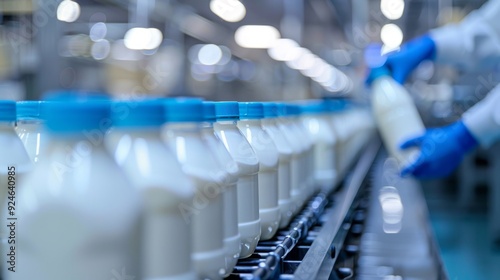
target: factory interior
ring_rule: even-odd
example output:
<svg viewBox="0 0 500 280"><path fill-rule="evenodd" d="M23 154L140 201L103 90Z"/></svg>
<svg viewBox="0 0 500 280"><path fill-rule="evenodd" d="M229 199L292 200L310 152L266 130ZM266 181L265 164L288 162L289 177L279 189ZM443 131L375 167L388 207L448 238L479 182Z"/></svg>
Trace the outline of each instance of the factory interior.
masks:
<svg viewBox="0 0 500 280"><path fill-rule="evenodd" d="M234 266L219 275L201 274L195 260L197 277L137 275L149 269L148 263L136 271L128 266L109 272L102 280L246 279L374 279L387 280L420 279L499 279L500 265L500 145L481 146L465 154L457 169L442 178L423 179L412 176L400 176L400 163L393 155L377 123L377 111L372 108L376 91L367 80L366 49L377 43L385 53L396 52L409 41L439 27L459 22L488 1L482 0L117 0L0 0L0 100L23 101L46 100L53 92L76 92L80 94L103 94L112 101L175 99L213 101L218 122L220 101L238 101L242 124L242 105L251 114L255 104L262 104L262 127L286 125L287 121L266 122L266 104L278 111L273 117L299 122L301 127L291 132L290 147L296 139L298 149L309 140L310 157L305 171L290 169L290 181L317 172L315 163L334 162L336 172L324 184L301 193L300 202L287 222L267 238L264 232L253 251L236 259ZM500 67L467 71L428 60L420 63L403 84L426 128L442 127L456 122L500 83ZM35 258L23 259L22 254L33 249L27 240L42 240L50 235L48 230L33 239L20 225L18 229L18 271L9 274L2 262L2 279L28 280L30 264L43 271ZM91 224L78 224L67 216L56 214L68 225L60 229L62 242L72 242L76 228ZM192 145L193 159L179 159L183 171L169 173L172 179L187 170L182 160L203 160L206 150ZM314 134L331 140L332 156L314 144ZM30 199L21 181L18 196L19 213L28 215L21 203ZM191 248L168 247L169 256L189 256ZM47 272L40 280L61 280L69 274ZM74 269L97 265L79 255ZM178 114L199 108L179 101ZM1 158L9 157L9 141L0 148ZM75 280L101 280L97 272ZM288 111L280 115L280 104L292 104ZM317 104L331 108L316 116ZM51 106L61 117L72 112ZM218 136L234 158L222 131ZM249 127L247 132L238 125L246 139L253 137ZM207 262L202 270L216 269ZM193 233L210 237L211 231ZM47 223L58 224L46 214ZM255 123L248 119L244 125L251 127ZM35 172L43 163L43 158L35 166ZM259 204L267 200L259 193ZM281 154L278 138L275 148ZM138 249L132 257L140 258ZM324 132L324 124L332 129ZM238 220L245 215L238 212ZM175 106L169 103L165 110Z"/></svg>

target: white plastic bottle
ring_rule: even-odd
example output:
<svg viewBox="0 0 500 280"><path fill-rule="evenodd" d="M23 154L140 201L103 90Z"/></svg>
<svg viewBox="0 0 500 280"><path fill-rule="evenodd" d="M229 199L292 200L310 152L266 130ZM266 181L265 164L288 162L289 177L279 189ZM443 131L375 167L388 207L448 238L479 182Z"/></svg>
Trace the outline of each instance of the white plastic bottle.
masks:
<svg viewBox="0 0 500 280"><path fill-rule="evenodd" d="M104 135L110 124L110 102L105 100L59 96L42 108L47 119L46 124L50 139L44 158L19 186L16 205L17 231L15 246L17 260L16 273L4 273L4 279L38 279L65 280L111 279L117 275L140 277L139 258L139 237L138 233L140 221L141 203L138 193L105 149L103 142Z"/></svg>
<svg viewBox="0 0 500 280"><path fill-rule="evenodd" d="M40 161L42 152L46 149L48 139L44 129L43 131L44 118L41 114L41 108L47 101L21 101L16 103L17 117L16 131L24 146L32 162L36 164Z"/></svg>
<svg viewBox="0 0 500 280"><path fill-rule="evenodd" d="M293 151L290 163L290 169L291 175L290 180L291 198L293 202L293 213L295 214L300 211L303 205L303 190L304 178L303 174L304 166L304 161L306 150L300 137L296 135L294 130L291 124L291 120L288 116L287 111L287 106L282 103L277 103L277 112L279 117L276 121L278 127L283 133L286 139L290 144Z"/></svg>
<svg viewBox="0 0 500 280"><path fill-rule="evenodd" d="M22 142L18 137L15 131L16 113L16 104L14 101L0 100L0 212L4 222L8 222L7 217L9 217L9 206L15 208L17 199L16 197L19 190L18 186L22 183L25 176L32 168L32 164L24 147ZM0 265L5 275L6 270L9 266L8 262L10 257L6 259L6 255L10 253L8 239L10 235L10 231L6 223L0 230L1 245L0 246L2 255L0 258L2 261Z"/></svg>
<svg viewBox="0 0 500 280"><path fill-rule="evenodd" d="M324 102L316 101L301 105L302 117L302 121L314 143L314 172L315 184L320 187L323 191L328 192L332 191L336 180L336 154L335 152L336 136L329 119L327 115L327 106Z"/></svg>
<svg viewBox="0 0 500 280"><path fill-rule="evenodd" d="M304 150L304 155L302 159L303 163L303 167L301 175L302 180L301 187L302 191L301 198L301 204L304 205L308 199L315 191L314 184L314 176L313 172L314 166L314 151L311 139L305 128L300 120L300 107L295 104L286 104L287 117L290 123L291 128L295 136L299 138Z"/></svg>
<svg viewBox="0 0 500 280"><path fill-rule="evenodd" d="M261 235L261 231L259 213L259 197L258 180L259 162L257 156L247 140L239 130L236 125L239 115L238 102L226 101L228 102L216 102L215 105L217 122L214 125L214 130L235 162L238 166L237 197L237 211L238 227L241 238L241 249L240 258L244 258L248 257L254 252Z"/></svg>
<svg viewBox="0 0 500 280"><path fill-rule="evenodd" d="M349 166L349 139L352 129L348 122L346 106L346 102L344 100L330 99L325 101L328 106L330 114L330 119L334 132L337 137L336 150L336 164L337 168L338 180L341 180L344 176Z"/></svg>
<svg viewBox="0 0 500 280"><path fill-rule="evenodd" d="M404 87L391 78L387 69L383 68L374 69L371 75L373 80L372 87L372 107L376 122L384 142L391 156L395 157L402 167L416 160L419 153L418 147L406 150L401 150L400 145L405 141L421 135L425 132L425 128L411 97Z"/></svg>
<svg viewBox="0 0 500 280"><path fill-rule="evenodd" d="M202 101L197 99L169 99L164 101L166 122L162 130L162 137L176 156L184 171L193 181L195 188L195 197L191 203L178 205L183 212L184 217L192 226L192 260L198 278L221 279L226 275L225 266L224 234L223 193L228 174L220 164L203 139L201 132L201 123L203 119L203 108Z"/></svg>
<svg viewBox="0 0 500 280"><path fill-rule="evenodd" d="M140 193L144 204L143 215L143 221L141 225L141 249L140 254L142 279L189 280L197 279L191 261L191 226L184 218L178 207L180 203L187 204L193 202L194 190L193 184L183 172L181 167L173 153L167 148L161 138L160 129L164 121L164 107L162 103L151 101L140 101L136 102L117 102L112 104L112 113L113 127L106 136L105 142L108 149L118 164L125 172L134 186Z"/></svg>
<svg viewBox="0 0 500 280"><path fill-rule="evenodd" d="M270 136L277 148L279 155L278 178L278 192L279 198L278 202L281 214L280 228L285 228L290 222L293 215L294 206L291 197L291 162L293 150L289 142L282 131L278 127L276 121L278 115L277 110L277 105L274 103L263 103L264 109L264 117L262 120L262 127Z"/></svg>
<svg viewBox="0 0 500 280"><path fill-rule="evenodd" d="M215 106L214 102L203 102L203 107L204 119L201 130L203 139L216 157L220 164L227 171L228 175L223 191L224 209L224 241L226 265L226 277L232 272L240 256L240 245L241 239L238 228L238 221L237 190L236 186L240 171L238 166L229 153L220 139L215 133L213 124L216 120L215 110Z"/></svg>
<svg viewBox="0 0 500 280"><path fill-rule="evenodd" d="M278 151L273 141L267 132L262 129L261 119L263 118L263 107L262 103L254 102L241 102L239 106L240 119L237 124L238 127L250 144L258 157L259 163L258 183L259 187L259 214L261 222L261 240L268 240L272 238L278 230L280 221L280 209L278 205L278 164L279 156Z"/></svg>

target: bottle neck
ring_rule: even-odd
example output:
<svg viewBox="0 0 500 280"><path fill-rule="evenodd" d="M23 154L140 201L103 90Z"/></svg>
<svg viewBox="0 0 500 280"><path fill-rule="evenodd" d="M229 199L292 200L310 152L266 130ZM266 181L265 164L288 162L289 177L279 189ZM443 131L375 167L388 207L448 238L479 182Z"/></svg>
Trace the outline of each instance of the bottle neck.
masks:
<svg viewBox="0 0 500 280"><path fill-rule="evenodd" d="M238 122L242 124L251 125L260 126L262 123L261 119L242 119Z"/></svg>
<svg viewBox="0 0 500 280"><path fill-rule="evenodd" d="M153 138L160 137L161 133L161 127L155 126L157 127L136 127L138 128L130 127L113 127L112 130L113 133L124 134L130 135L131 137L144 138Z"/></svg>
<svg viewBox="0 0 500 280"><path fill-rule="evenodd" d="M219 125L229 125L236 126L237 122L237 120L235 119L221 119L216 121L216 123Z"/></svg>

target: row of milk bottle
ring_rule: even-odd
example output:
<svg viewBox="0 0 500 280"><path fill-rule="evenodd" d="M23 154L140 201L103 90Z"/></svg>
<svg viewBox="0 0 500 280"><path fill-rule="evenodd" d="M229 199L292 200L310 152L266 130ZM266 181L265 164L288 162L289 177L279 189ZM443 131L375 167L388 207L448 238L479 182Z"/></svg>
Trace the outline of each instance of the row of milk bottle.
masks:
<svg viewBox="0 0 500 280"><path fill-rule="evenodd" d="M3 226L0 231L3 279L77 280L114 279L220 279L230 274L239 258L249 257L254 251L259 240L270 240L280 228L285 228L313 194L321 189L326 192L332 191L339 177L348 167L354 156L369 139L374 124L364 108L342 108L337 101L320 101L292 104L248 102L204 102L198 99L163 99L112 102L99 96L75 97L61 96L48 101L17 102L17 119L15 102L0 101L0 148Z"/></svg>

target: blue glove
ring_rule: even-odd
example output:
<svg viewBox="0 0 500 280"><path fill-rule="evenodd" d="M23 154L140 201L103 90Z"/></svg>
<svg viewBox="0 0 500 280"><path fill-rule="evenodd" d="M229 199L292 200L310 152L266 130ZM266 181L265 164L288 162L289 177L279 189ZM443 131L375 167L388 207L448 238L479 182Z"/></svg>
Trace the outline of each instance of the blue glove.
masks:
<svg viewBox="0 0 500 280"><path fill-rule="evenodd" d="M366 51L370 54L365 54L365 56L373 56L366 60L379 61L375 65L371 65L372 63L368 62L368 67L375 68L383 66L387 68L391 72L394 79L401 84L405 82L408 76L419 64L425 60L434 60L436 55L436 46L434 41L428 34L414 39L402 45L400 50L387 54L387 57L380 64L380 59L374 59L373 54L377 52L373 49ZM378 50L378 55L380 55L380 47ZM370 83L369 77L367 83Z"/></svg>
<svg viewBox="0 0 500 280"><path fill-rule="evenodd" d="M448 126L440 128L428 129L424 135L409 140L400 145L401 149L407 149L411 147L420 147L420 156L414 162L407 166L401 171L401 175L405 176L410 174L421 179L431 179L444 177L450 174L460 163L467 152L478 146L478 143L461 120Z"/></svg>

